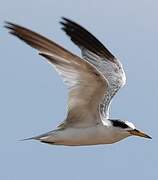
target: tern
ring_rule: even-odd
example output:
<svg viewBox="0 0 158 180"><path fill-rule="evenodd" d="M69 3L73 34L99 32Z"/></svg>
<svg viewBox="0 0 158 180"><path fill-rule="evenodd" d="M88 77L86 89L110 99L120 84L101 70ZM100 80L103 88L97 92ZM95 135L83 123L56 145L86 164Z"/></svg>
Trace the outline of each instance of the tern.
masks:
<svg viewBox="0 0 158 180"><path fill-rule="evenodd" d="M32 47L39 51L39 55L43 56L55 69L59 74L64 82L67 86L69 91L68 96L68 109L67 116L65 119L56 129L41 135L36 136L28 139L38 140L45 143L57 145L78 146L104 144L111 144L133 135L151 139L151 137L141 131L136 129L135 125L131 122L118 119L111 119L109 116L110 106L112 99L119 89L125 85L126 79L125 73L121 63L99 40L83 27L71 20L63 17L60 23L62 25L62 29L81 50L82 58L70 52L61 46L54 42L33 31L26 28L10 22L6 22L5 26L11 34L17 37Z"/></svg>

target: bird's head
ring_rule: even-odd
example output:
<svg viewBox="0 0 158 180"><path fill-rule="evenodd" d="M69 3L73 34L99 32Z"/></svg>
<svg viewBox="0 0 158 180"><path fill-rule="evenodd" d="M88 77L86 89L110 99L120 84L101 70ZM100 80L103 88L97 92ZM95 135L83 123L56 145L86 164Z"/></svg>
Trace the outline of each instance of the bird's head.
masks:
<svg viewBox="0 0 158 180"><path fill-rule="evenodd" d="M136 129L135 125L131 122L127 121L115 120L111 120L113 126L116 127L120 128L122 132L128 133L127 134L128 136L132 136L131 135L147 138L152 139L150 136L141 131L137 129Z"/></svg>

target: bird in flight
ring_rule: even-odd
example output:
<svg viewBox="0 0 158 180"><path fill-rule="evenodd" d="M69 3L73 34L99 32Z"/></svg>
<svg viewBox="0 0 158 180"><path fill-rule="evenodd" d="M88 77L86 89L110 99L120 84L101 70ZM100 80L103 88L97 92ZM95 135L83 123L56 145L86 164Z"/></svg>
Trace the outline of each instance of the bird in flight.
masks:
<svg viewBox="0 0 158 180"><path fill-rule="evenodd" d="M67 86L69 91L68 98L68 109L67 116L64 121L56 129L41 135L36 136L28 139L38 140L41 142L58 145L77 146L104 144L111 144L133 135L151 139L151 137L139 130L137 130L134 124L128 121L123 121L119 119L111 119L109 116L109 110L112 99L119 89L125 85L126 77L121 63L103 44L84 28L71 20L63 17L61 23L62 29L81 50L82 58L70 52L53 41L46 38L41 35L26 28L13 23L7 22L5 26L11 34L17 37L32 47L38 50L40 56L43 56L55 69L59 74Z"/></svg>

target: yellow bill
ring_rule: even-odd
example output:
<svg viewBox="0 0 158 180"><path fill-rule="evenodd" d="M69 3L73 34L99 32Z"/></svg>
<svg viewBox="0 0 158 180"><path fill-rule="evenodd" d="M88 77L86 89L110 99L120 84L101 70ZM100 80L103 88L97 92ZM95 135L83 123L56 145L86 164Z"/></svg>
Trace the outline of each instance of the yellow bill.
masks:
<svg viewBox="0 0 158 180"><path fill-rule="evenodd" d="M133 135L142 137L151 139L153 138L143 132L140 131L136 129L133 130L129 130L130 134Z"/></svg>

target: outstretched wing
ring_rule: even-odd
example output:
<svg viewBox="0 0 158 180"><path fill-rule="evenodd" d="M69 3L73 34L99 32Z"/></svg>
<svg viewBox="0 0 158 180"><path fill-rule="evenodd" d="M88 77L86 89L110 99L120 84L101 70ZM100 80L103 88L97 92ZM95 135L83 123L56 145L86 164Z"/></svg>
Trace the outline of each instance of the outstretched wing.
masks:
<svg viewBox="0 0 158 180"><path fill-rule="evenodd" d="M95 66L107 80L109 84L108 91L105 92L105 94L104 99L100 105L100 109L106 118L110 117L109 116L109 105L112 98L116 93L125 83L126 78L121 64L109 50L97 39L89 32L84 28L78 24L66 18L63 18L63 21L59 22L62 24L62 29L81 50L83 58L87 60L87 61Z"/></svg>
<svg viewBox="0 0 158 180"><path fill-rule="evenodd" d="M99 123L102 123L98 109L98 107L102 100L105 92L107 88L108 84L106 80L94 66L65 49L57 44L38 34L30 30L18 25L12 23L8 23L5 27L9 29L11 34L12 34L19 38L34 48L38 49L40 55L44 57L52 64L68 87L69 89L68 109L68 113L67 117L65 121L62 125L66 126L81 127L93 126Z"/></svg>

